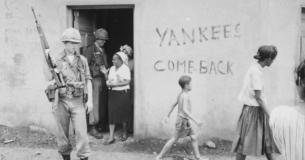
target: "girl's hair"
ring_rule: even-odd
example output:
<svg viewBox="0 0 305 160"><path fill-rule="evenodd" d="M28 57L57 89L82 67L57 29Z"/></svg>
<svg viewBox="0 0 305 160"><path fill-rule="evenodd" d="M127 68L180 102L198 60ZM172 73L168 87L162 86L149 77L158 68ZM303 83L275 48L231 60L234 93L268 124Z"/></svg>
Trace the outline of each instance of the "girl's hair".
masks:
<svg viewBox="0 0 305 160"><path fill-rule="evenodd" d="M183 76L182 76L179 78L179 82L178 82L181 88L184 89L185 85L190 83L191 81L191 77L186 75Z"/></svg>
<svg viewBox="0 0 305 160"><path fill-rule="evenodd" d="M260 46L257 53L254 57L254 59L257 59L259 61L264 61L264 60L269 58L274 59L277 55L277 48L275 46L271 45L263 45L265 46Z"/></svg>
<svg viewBox="0 0 305 160"><path fill-rule="evenodd" d="M296 69L295 72L296 78L295 82L296 80L296 85L299 86L301 86L305 88L305 60L303 61L302 61Z"/></svg>
<svg viewBox="0 0 305 160"><path fill-rule="evenodd" d="M297 86L301 87L300 98L304 100L305 98L305 60L303 61L302 61L296 69L295 72L295 81Z"/></svg>
<svg viewBox="0 0 305 160"><path fill-rule="evenodd" d="M120 47L120 51L121 51L127 54L128 56L128 57L132 58L133 56L133 49L128 45L126 44Z"/></svg>

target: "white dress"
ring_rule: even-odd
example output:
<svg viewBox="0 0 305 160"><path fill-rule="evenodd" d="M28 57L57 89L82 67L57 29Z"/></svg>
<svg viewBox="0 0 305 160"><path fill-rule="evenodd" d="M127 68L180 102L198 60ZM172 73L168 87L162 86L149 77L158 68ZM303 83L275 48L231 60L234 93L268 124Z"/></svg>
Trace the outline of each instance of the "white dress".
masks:
<svg viewBox="0 0 305 160"><path fill-rule="evenodd" d="M281 106L276 108L271 112L270 117L270 126L273 132L274 139L280 150L285 160L305 160L305 114L298 111L297 107L285 106Z"/></svg>

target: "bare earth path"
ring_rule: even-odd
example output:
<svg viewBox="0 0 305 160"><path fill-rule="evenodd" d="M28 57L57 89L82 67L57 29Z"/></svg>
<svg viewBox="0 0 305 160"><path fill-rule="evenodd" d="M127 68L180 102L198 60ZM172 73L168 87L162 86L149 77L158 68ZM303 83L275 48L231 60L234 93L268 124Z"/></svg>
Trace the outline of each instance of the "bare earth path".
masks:
<svg viewBox="0 0 305 160"><path fill-rule="evenodd" d="M56 149L56 144L55 137L48 132L29 127L12 128L0 125L0 160L61 160L61 159ZM118 140L114 144L106 146L102 144L104 140L98 140L90 136L90 145L92 149L92 155L90 156L90 160L154 160L156 154L160 151L166 140L151 138L137 140L130 138L125 142L121 142ZM234 155L230 151L232 142L215 138L211 140L216 143L217 147L216 149L211 149L203 145L200 146L200 151L204 158L208 157L211 160L234 160ZM190 147L185 143L179 143L170 151L173 153L186 154L185 152L191 153ZM264 157L250 157L246 160L264 160ZM75 151L72 152L72 160L78 160L75 156ZM283 159L277 158L277 160L281 160ZM105 136L107 139L107 134Z"/></svg>
<svg viewBox="0 0 305 160"><path fill-rule="evenodd" d="M24 148L2 147L0 147L0 156L1 154L0 160L61 160L60 157L55 149L42 149ZM151 154L147 154L131 152L113 152L98 150L100 151L94 151L91 156L89 160L154 160L155 156ZM211 155L207 156L211 160L232 160L235 158L230 156L224 156ZM266 158L262 157L256 158L252 157L250 157L246 160L263 160ZM73 152L72 156L72 160L78 160L75 156L75 152Z"/></svg>

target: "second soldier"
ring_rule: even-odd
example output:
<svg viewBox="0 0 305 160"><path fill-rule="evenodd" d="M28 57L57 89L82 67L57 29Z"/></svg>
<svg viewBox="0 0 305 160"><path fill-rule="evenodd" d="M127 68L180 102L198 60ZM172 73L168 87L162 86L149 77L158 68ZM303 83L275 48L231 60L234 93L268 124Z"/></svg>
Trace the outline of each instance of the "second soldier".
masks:
<svg viewBox="0 0 305 160"><path fill-rule="evenodd" d="M83 53L87 58L89 65L90 71L92 76L93 98L93 111L89 115L89 133L96 138L99 139L103 138L101 131L101 125L99 124L107 125L106 120L107 122L107 92L106 81L105 76L100 72L101 68L108 68L107 55L105 51L104 46L106 42L109 38L108 33L105 29L101 28L94 31L95 40L94 44L88 46L83 49Z"/></svg>

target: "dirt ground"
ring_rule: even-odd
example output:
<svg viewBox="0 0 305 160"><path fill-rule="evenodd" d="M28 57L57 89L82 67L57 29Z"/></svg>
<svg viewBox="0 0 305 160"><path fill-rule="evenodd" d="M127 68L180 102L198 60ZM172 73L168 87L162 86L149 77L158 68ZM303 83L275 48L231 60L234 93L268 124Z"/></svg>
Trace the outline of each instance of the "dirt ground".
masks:
<svg viewBox="0 0 305 160"><path fill-rule="evenodd" d="M138 140L131 142L123 144L127 151L134 152L140 152L150 154L159 153L161 149L164 145L166 142L166 140L164 140L153 138L148 138L146 139ZM233 154L230 152L231 148L232 142L215 138L212 139L212 141L216 144L217 148L215 149L211 149L209 148L205 145L200 145L200 153L203 155L219 155L230 156ZM192 148L190 143L182 140L178 143L174 145L174 146L170 152L173 153L183 153L187 154L192 152Z"/></svg>
<svg viewBox="0 0 305 160"><path fill-rule="evenodd" d="M0 160L61 160L56 150L56 141L54 136L42 130L25 127L10 128L5 126L0 126ZM90 156L90 160L106 159L109 160L152 160L162 148L166 141L164 140L153 138L138 140L131 138L124 142L117 141L116 143L108 146L103 145L103 140L98 140L90 136L90 144L92 151L92 155ZM215 149L211 149L204 145L200 145L200 151L203 157L207 157L211 160L234 160L234 155L230 151L232 143L229 141L221 140L217 138L213 138L212 141L216 144L217 148ZM170 152L170 154L192 154L191 145L183 141L176 144ZM266 159L263 157L249 157L248 160L261 160ZM72 159L77 159L73 151Z"/></svg>

